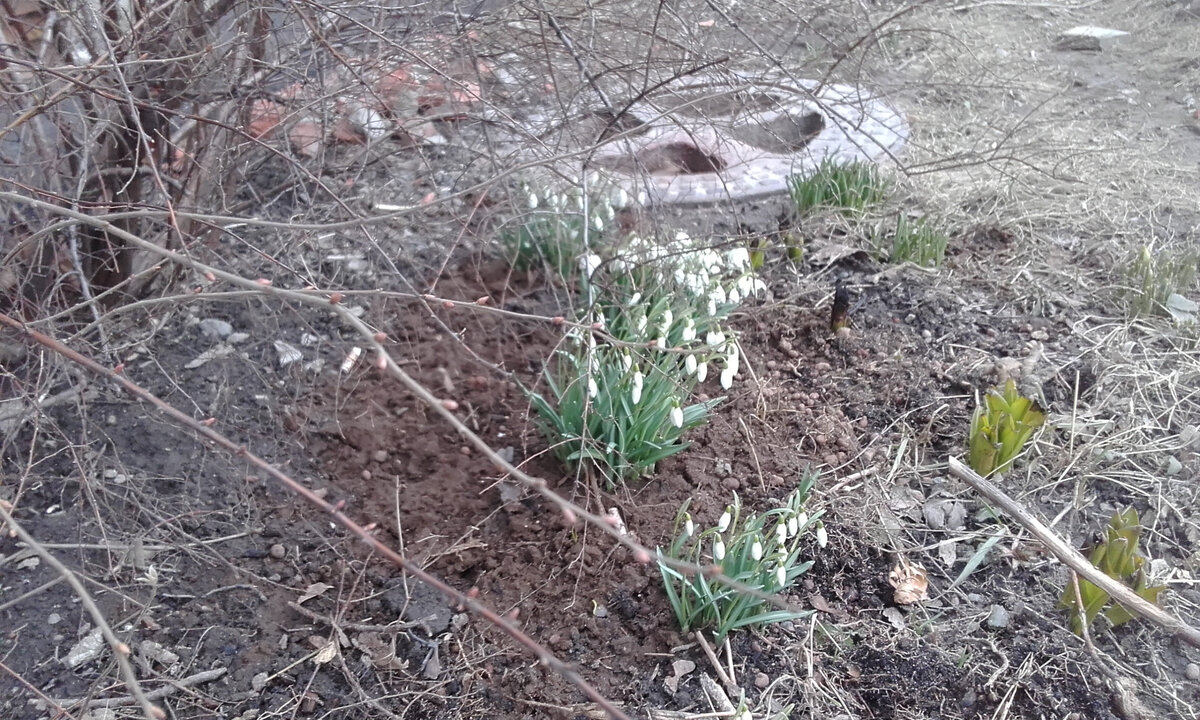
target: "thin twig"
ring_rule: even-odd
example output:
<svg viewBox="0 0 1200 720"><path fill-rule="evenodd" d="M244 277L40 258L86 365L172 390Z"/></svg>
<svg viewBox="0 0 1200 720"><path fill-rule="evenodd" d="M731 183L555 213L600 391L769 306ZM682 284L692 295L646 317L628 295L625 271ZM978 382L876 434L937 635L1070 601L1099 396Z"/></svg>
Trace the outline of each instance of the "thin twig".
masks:
<svg viewBox="0 0 1200 720"><path fill-rule="evenodd" d="M140 686L132 665L129 661L130 648L127 644L117 638L109 623L75 573L62 563L39 543L4 507L0 504L0 519L20 537L40 558L54 569L72 588L75 594L94 621L114 653L121 673L134 702L129 704L139 704L147 720L160 720L166 716L161 709L153 705Z"/></svg>
<svg viewBox="0 0 1200 720"><path fill-rule="evenodd" d="M458 605L464 606L524 647L542 663L574 685L590 699L605 709L611 717L620 720L629 720L625 714L596 690L574 669L519 629L515 624L481 603L473 597L452 587L426 572L375 537L372 530L357 523L343 512L344 500L333 505L274 466L210 427L169 405L152 393L55 340L0 313L0 323L26 334L34 341L116 384L135 397L157 408L164 414L202 438L222 448L268 475L313 505L327 512L334 520L391 562ZM7 512L0 508L0 519L10 520ZM32 545L36 542L26 534L21 537ZM421 386L416 385L426 396L431 394ZM79 593L83 592L82 585L75 580ZM119 658L128 664L118 653Z"/></svg>
<svg viewBox="0 0 1200 720"><path fill-rule="evenodd" d="M1200 647L1200 631L1154 604L1137 595L1133 590L1096 568L1083 556L1032 515L1027 509L956 458L952 457L948 461L951 472L969 485L991 503L1008 514L1042 542L1050 552L1077 574L1108 593L1113 600L1132 613L1157 623L1172 634L1195 647Z"/></svg>
<svg viewBox="0 0 1200 720"><path fill-rule="evenodd" d="M176 680L165 679L166 684L144 695L149 700L157 700L192 686L213 681L221 677L227 672L227 668L221 667L199 672L190 676ZM130 697L100 699L96 698L74 698L58 699L54 701L63 705L78 705L82 704L92 707L118 707L136 704L137 699Z"/></svg>

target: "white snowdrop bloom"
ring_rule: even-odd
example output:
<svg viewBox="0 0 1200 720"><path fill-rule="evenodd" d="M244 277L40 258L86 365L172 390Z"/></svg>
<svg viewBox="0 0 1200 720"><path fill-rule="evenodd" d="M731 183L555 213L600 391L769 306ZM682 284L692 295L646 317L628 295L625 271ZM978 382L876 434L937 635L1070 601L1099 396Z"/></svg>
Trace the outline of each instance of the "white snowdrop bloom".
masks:
<svg viewBox="0 0 1200 720"><path fill-rule="evenodd" d="M783 565L779 565L776 569L776 578L777 584L781 586L785 585L787 578L787 570Z"/></svg>
<svg viewBox="0 0 1200 720"><path fill-rule="evenodd" d="M694 523L689 513L688 515L685 516L685 532L688 537L690 537L694 535L695 528Z"/></svg>
<svg viewBox="0 0 1200 720"><path fill-rule="evenodd" d="M664 349L669 349L669 344L667 336L664 334L660 334L656 339L655 344L657 348Z"/></svg>
<svg viewBox="0 0 1200 720"><path fill-rule="evenodd" d="M788 537L788 532L787 523L782 522L776 525L776 544L782 545L785 543Z"/></svg>
<svg viewBox="0 0 1200 720"><path fill-rule="evenodd" d="M750 255L748 249L741 247L730 249L726 254L726 261L728 266L732 269L742 270L750 267Z"/></svg>
<svg viewBox="0 0 1200 720"><path fill-rule="evenodd" d="M684 417L682 408L678 405L674 405L670 412L670 419L672 424L675 428L680 429L683 427Z"/></svg>
<svg viewBox="0 0 1200 720"><path fill-rule="evenodd" d="M715 298L709 295L707 301L707 315L710 317L716 317L717 313L717 306Z"/></svg>
<svg viewBox="0 0 1200 720"><path fill-rule="evenodd" d="M637 200L639 205L644 205L648 204L648 194L644 191L639 191L637 196Z"/></svg>
<svg viewBox="0 0 1200 720"><path fill-rule="evenodd" d="M787 524L787 537L794 537L798 532L799 525L796 517L793 516L788 519Z"/></svg>
<svg viewBox="0 0 1200 720"><path fill-rule="evenodd" d="M592 224L595 230L598 232L602 231L604 227L604 223L602 218L598 213L592 217Z"/></svg>
<svg viewBox="0 0 1200 720"><path fill-rule="evenodd" d="M740 365L739 359L740 357L737 346L729 346L729 351L725 359L725 368L731 371L735 376L738 373Z"/></svg>
<svg viewBox="0 0 1200 720"><path fill-rule="evenodd" d="M588 384L588 397L594 399L598 394L598 387L596 383L594 378L589 377L587 382Z"/></svg>
<svg viewBox="0 0 1200 720"><path fill-rule="evenodd" d="M710 291L710 297L714 299L719 304L723 304L727 302L727 296L725 290L719 285L714 285Z"/></svg>
<svg viewBox="0 0 1200 720"><path fill-rule="evenodd" d="M602 206L601 211L604 216L606 220L610 221L614 220L615 216L615 211L611 202L605 202Z"/></svg>
<svg viewBox="0 0 1200 720"><path fill-rule="evenodd" d="M689 317L686 322L681 334L681 340L685 343L690 342L695 339L697 335L695 323L693 318Z"/></svg>
<svg viewBox="0 0 1200 720"><path fill-rule="evenodd" d="M713 553L714 560L719 562L725 557L725 546L721 538L718 537L714 540Z"/></svg>
<svg viewBox="0 0 1200 720"><path fill-rule="evenodd" d="M685 371L689 376L697 372L697 361L695 355L690 354L685 357Z"/></svg>
<svg viewBox="0 0 1200 720"><path fill-rule="evenodd" d="M708 371L708 366L707 361L698 365L696 373L696 377L698 382L703 383L707 377Z"/></svg>
<svg viewBox="0 0 1200 720"><path fill-rule="evenodd" d="M720 376L720 385L723 389L727 390L731 389L733 383L734 373L731 368L726 368L721 371Z"/></svg>
<svg viewBox="0 0 1200 720"><path fill-rule="evenodd" d="M711 348L719 352L725 350L726 338L723 332L719 331L709 331L706 335L706 344Z"/></svg>
<svg viewBox="0 0 1200 720"><path fill-rule="evenodd" d="M673 324L674 320L673 312L670 308L666 308L663 312L660 318L660 326L665 333L670 329Z"/></svg>
<svg viewBox="0 0 1200 720"><path fill-rule="evenodd" d="M690 240L690 236L685 232L681 230L677 230L674 237L675 241L680 243L685 242Z"/></svg>
<svg viewBox="0 0 1200 720"><path fill-rule="evenodd" d="M822 523L817 526L815 533L817 543L820 548L825 548L828 543L828 535L823 523Z"/></svg>
<svg viewBox="0 0 1200 720"><path fill-rule="evenodd" d="M642 299L642 293L639 291L634 293L631 297L629 301L629 305L635 305L639 303Z"/></svg>
<svg viewBox="0 0 1200 720"><path fill-rule="evenodd" d="M569 239L572 241L578 240L580 236L579 230L576 228L571 228L569 235Z"/></svg>
<svg viewBox="0 0 1200 720"><path fill-rule="evenodd" d="M648 320L646 315L644 312L639 314L636 326L639 335L643 335L646 329L648 324Z"/></svg>
<svg viewBox="0 0 1200 720"><path fill-rule="evenodd" d="M613 195L612 202L613 205L624 208L629 205L629 201L630 199L628 193L622 188L618 188Z"/></svg>
<svg viewBox="0 0 1200 720"><path fill-rule="evenodd" d="M600 182L600 176L598 172L594 171L589 171L585 177L585 181L588 186L597 186Z"/></svg>
<svg viewBox="0 0 1200 720"><path fill-rule="evenodd" d="M528 208L531 210L537 209L539 205L539 197L533 193L529 193L527 200Z"/></svg>
<svg viewBox="0 0 1200 720"><path fill-rule="evenodd" d="M728 291L727 296L728 302L732 304L738 304L741 300L741 296L737 288L733 287Z"/></svg>
<svg viewBox="0 0 1200 720"><path fill-rule="evenodd" d="M632 384L631 399L633 405L637 405L640 401L642 395L643 387L644 377L640 370L634 372Z"/></svg>
<svg viewBox="0 0 1200 720"><path fill-rule="evenodd" d="M751 556L756 562L762 558L763 549L761 543L756 539L751 548Z"/></svg>
<svg viewBox="0 0 1200 720"><path fill-rule="evenodd" d="M723 532L727 531L732 520L731 510L728 507L721 516L717 526L718 532L724 533Z"/></svg>
<svg viewBox="0 0 1200 720"><path fill-rule="evenodd" d="M631 368L633 363L633 359L631 354L627 350L622 356L622 363L625 371L628 372Z"/></svg>

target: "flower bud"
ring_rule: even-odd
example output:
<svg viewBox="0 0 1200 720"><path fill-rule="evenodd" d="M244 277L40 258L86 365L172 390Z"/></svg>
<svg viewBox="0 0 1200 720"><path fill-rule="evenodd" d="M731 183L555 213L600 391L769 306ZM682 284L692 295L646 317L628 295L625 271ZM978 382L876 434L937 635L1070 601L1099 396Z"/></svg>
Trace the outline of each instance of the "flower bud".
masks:
<svg viewBox="0 0 1200 720"><path fill-rule="evenodd" d="M785 566L779 565L776 570L776 581L779 586L784 586L787 580L787 571Z"/></svg>
<svg viewBox="0 0 1200 720"><path fill-rule="evenodd" d="M718 562L724 559L725 553L725 546L721 538L719 536L714 540L713 553L714 560Z"/></svg>
<svg viewBox="0 0 1200 720"><path fill-rule="evenodd" d="M694 374L697 370L697 363L695 355L688 354L685 359L685 370L688 375Z"/></svg>
<svg viewBox="0 0 1200 720"><path fill-rule="evenodd" d="M631 398L632 404L637 405L640 401L642 394L644 377L640 370L635 371L633 376Z"/></svg>
<svg viewBox="0 0 1200 720"><path fill-rule="evenodd" d="M817 527L815 533L817 543L820 548L825 548L828 543L828 534L822 522Z"/></svg>
<svg viewBox="0 0 1200 720"><path fill-rule="evenodd" d="M731 510L727 508L720 518L717 526L718 532L723 532L727 531L732 520Z"/></svg>
<svg viewBox="0 0 1200 720"><path fill-rule="evenodd" d="M751 548L751 557L756 561L761 560L763 552L762 544L756 539Z"/></svg>
<svg viewBox="0 0 1200 720"><path fill-rule="evenodd" d="M670 419L672 424L675 428L680 429L683 427L684 417L682 408L678 405L674 405L670 412Z"/></svg>

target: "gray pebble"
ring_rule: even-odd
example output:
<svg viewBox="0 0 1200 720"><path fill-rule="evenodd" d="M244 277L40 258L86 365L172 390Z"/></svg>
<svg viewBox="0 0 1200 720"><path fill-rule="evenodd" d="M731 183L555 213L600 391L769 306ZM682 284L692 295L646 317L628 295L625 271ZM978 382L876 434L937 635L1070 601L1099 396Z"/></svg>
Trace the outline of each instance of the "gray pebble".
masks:
<svg viewBox="0 0 1200 720"><path fill-rule="evenodd" d="M1200 681L1200 666L1196 663L1189 663L1185 669L1185 676L1192 681Z"/></svg>
<svg viewBox="0 0 1200 720"><path fill-rule="evenodd" d="M269 548L269 553L272 558L279 559L283 559L286 555L286 548L281 544L274 544Z"/></svg>
<svg viewBox="0 0 1200 720"><path fill-rule="evenodd" d="M991 606L989 616L987 620L988 627L995 629L1006 628L1009 624L1009 613L1003 606L996 604Z"/></svg>

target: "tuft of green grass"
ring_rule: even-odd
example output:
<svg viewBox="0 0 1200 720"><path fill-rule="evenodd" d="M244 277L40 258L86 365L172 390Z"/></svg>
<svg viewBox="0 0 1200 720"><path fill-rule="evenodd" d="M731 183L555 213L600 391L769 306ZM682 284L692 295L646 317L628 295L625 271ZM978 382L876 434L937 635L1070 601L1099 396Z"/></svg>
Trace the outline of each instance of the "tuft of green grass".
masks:
<svg viewBox="0 0 1200 720"><path fill-rule="evenodd" d="M610 488L652 472L657 463L689 447L682 437L688 430L703 424L720 398L685 405L696 379L684 371L682 354L649 353L636 363L628 350L580 343L577 351L557 350L557 374L547 370L545 378L553 403L540 393L527 393L557 459L569 468L587 467L596 471Z"/></svg>
<svg viewBox="0 0 1200 720"><path fill-rule="evenodd" d="M1184 294L1195 280L1200 262L1200 252L1193 250L1171 253L1155 250L1152 243L1143 247L1130 261L1126 273L1128 284L1127 298L1129 314L1133 316L1166 315L1170 312L1172 296Z"/></svg>
<svg viewBox="0 0 1200 720"><path fill-rule="evenodd" d="M947 234L928 223L925 219L910 220L902 213L898 216L895 229L891 236L890 249L887 254L887 259L893 263L911 262L924 267L938 267L942 264L949 241ZM881 254L884 243L882 232L876 243L877 251Z"/></svg>
<svg viewBox="0 0 1200 720"><path fill-rule="evenodd" d="M1094 566L1110 577L1128 586L1145 600L1155 603L1166 587L1161 585L1151 585L1145 571L1145 559L1138 550L1141 528L1137 512L1132 509L1113 513L1106 528L1104 541L1092 550L1090 560ZM1110 604L1110 594L1086 580L1074 577L1068 582L1060 599L1060 606L1069 610L1071 629L1080 636L1101 612L1114 628L1134 618L1128 610L1118 604Z"/></svg>
<svg viewBox="0 0 1200 720"><path fill-rule="evenodd" d="M826 540L820 512L808 513L805 504L816 479L816 474L806 473L793 492L778 506L762 514L751 513L743 519L740 500L736 494L715 527L698 531L685 503L676 516L674 540L665 553L659 548L658 561L668 599L682 631L710 630L718 644L733 630L805 618L811 611L796 613L771 607L765 598L746 592L704 572L686 575L666 564L667 557L700 565L716 565L725 577L765 595L786 591L813 565L812 561L800 561L801 541L808 530L815 527L818 545L824 547Z"/></svg>
<svg viewBox="0 0 1200 720"><path fill-rule="evenodd" d="M984 478L996 472L1006 472L1023 449L1035 430L1044 424L1045 416L1031 399L1022 396L1017 390L1013 380L1009 379L1002 391L998 388L991 388L986 395L984 402L977 407L972 418L969 434L969 465Z"/></svg>
<svg viewBox="0 0 1200 720"><path fill-rule="evenodd" d="M821 161L816 171L807 176L793 176L789 182L791 197L796 208L801 214L820 208L834 209L848 215L859 214L883 201L887 191L887 184L873 164L861 162L839 163L829 157Z"/></svg>

